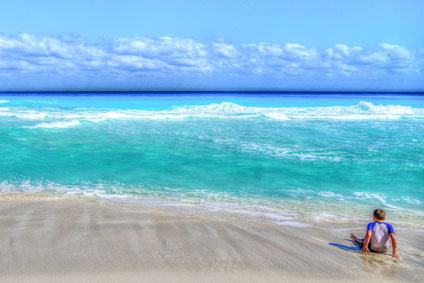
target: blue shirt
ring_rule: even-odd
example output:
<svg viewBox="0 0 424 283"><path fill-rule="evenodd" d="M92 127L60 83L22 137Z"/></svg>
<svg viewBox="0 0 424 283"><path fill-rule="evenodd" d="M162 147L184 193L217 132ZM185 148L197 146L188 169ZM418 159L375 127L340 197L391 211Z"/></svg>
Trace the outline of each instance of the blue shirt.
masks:
<svg viewBox="0 0 424 283"><path fill-rule="evenodd" d="M367 225L367 231L373 231L374 229L375 224L378 223L382 223L386 225L388 229L390 235L391 234L395 234L394 229L392 225L385 222L379 222L375 221L377 222L372 222Z"/></svg>

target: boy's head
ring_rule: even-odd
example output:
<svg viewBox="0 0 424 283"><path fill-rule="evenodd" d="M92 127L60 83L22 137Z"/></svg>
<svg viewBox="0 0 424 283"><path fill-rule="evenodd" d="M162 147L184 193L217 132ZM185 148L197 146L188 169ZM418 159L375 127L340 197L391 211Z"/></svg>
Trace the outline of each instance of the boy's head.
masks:
<svg viewBox="0 0 424 283"><path fill-rule="evenodd" d="M373 218L378 221L384 221L386 217L386 212L382 209L375 209L373 212Z"/></svg>

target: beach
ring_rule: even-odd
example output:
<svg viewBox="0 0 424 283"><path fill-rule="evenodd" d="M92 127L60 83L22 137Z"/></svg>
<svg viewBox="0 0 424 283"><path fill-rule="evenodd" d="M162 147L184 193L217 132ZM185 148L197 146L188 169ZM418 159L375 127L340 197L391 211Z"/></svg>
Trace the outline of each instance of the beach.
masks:
<svg viewBox="0 0 424 283"><path fill-rule="evenodd" d="M162 209L154 206L107 203L83 199L52 199L34 196L24 198L20 195L7 195L0 202L0 224L2 235L0 239L1 260L0 265L0 282L219 282L341 282L370 282L381 280L392 282L402 281L419 282L424 278L423 232L397 231L401 261L395 262L387 255L373 255L366 257L354 251L343 250L329 243L333 243L353 247L352 243L346 240L351 232L344 229L297 228L248 218L243 216L230 218L212 217L200 214L188 214L182 211ZM363 229L354 231L359 235L363 234Z"/></svg>
<svg viewBox="0 0 424 283"><path fill-rule="evenodd" d="M0 17L0 283L253 283L424 282L424 1L337 1L333 0L269 1L179 1L24 0L1 2Z"/></svg>
<svg viewBox="0 0 424 283"><path fill-rule="evenodd" d="M424 276L424 236L423 178L424 158L424 101L419 94L353 94L188 93L168 94L82 93L60 94L17 93L2 95L0 103L0 246L0 282L329 282L399 281L420 282ZM362 238L367 224L372 221L372 211L377 208L386 209L388 223L393 225L398 238L402 261L396 262L387 255L363 256L348 237L352 231Z"/></svg>

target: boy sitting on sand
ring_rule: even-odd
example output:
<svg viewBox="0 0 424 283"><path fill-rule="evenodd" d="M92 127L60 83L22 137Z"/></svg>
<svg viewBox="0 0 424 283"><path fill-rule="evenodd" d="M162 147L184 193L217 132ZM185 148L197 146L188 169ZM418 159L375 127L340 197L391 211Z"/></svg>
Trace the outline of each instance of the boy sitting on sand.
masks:
<svg viewBox="0 0 424 283"><path fill-rule="evenodd" d="M369 223L367 227L367 231L364 239L357 238L355 234L351 233L350 237L359 244L362 248L362 253L366 255L370 255L370 251L373 252L383 253L388 251L389 247L389 237L391 240L393 251L392 257L396 258L400 258L399 253L397 250L397 241L394 230L392 225L384 222L386 218L386 212L382 209L375 209L373 213L373 218L374 222Z"/></svg>

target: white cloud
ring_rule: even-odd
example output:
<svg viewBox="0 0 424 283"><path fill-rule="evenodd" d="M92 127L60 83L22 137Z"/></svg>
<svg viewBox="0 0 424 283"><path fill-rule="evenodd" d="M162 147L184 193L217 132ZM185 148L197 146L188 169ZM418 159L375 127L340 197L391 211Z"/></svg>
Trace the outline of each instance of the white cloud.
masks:
<svg viewBox="0 0 424 283"><path fill-rule="evenodd" d="M412 55L411 54L405 47L397 45L393 45L385 43L380 43L380 46L388 51L388 54L393 57L407 60L412 59Z"/></svg>
<svg viewBox="0 0 424 283"><path fill-rule="evenodd" d="M280 44L262 43L242 44L238 46L219 41L208 44L189 39L165 37L152 37L122 38L106 42L89 43L79 38L51 37L39 37L26 34L15 36L0 35L0 75L7 76L22 74L30 74L35 78L39 73L55 76L83 76L89 73L100 80L106 73L109 77L118 76L125 81L125 74L140 74L170 78L176 75L189 78L193 75L217 76L222 74L242 77L257 76L273 77L282 80L286 77L347 77L362 78L379 77L395 73L407 76L422 76L424 52L410 50L403 46L381 43L380 48L376 49L340 44L322 50L293 43Z"/></svg>
<svg viewBox="0 0 424 283"><path fill-rule="evenodd" d="M261 43L257 43L259 44L247 44L241 45L245 48L251 51L252 52L257 52L259 56L260 55L271 56L278 56L282 54L283 52L281 45L277 44Z"/></svg>
<svg viewBox="0 0 424 283"><path fill-rule="evenodd" d="M134 54L146 57L202 57L207 55L204 44L196 42L192 39L185 39L165 37L155 38L134 38L133 39L123 38L116 40L113 44L112 50L118 53L125 54Z"/></svg>
<svg viewBox="0 0 424 283"><path fill-rule="evenodd" d="M222 42L218 42L212 44L214 50L216 54L220 55L224 57L233 58L237 57L239 54L239 53L234 46Z"/></svg>
<svg viewBox="0 0 424 283"><path fill-rule="evenodd" d="M287 43L285 46L284 50L284 54L285 58L292 60L301 60L312 61L317 59L318 54L316 50L317 49L309 49L301 45L292 43Z"/></svg>

